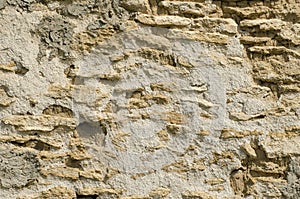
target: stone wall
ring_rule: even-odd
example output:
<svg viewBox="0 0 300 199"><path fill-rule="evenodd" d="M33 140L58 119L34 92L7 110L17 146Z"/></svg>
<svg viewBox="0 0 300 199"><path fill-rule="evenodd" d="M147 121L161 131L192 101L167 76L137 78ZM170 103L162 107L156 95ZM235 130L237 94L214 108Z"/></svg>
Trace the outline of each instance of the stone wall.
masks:
<svg viewBox="0 0 300 199"><path fill-rule="evenodd" d="M114 199L175 199L300 198L300 0L251 1L227 0L222 1L204 0L56 0L0 0L0 177L0 198L37 199Z"/></svg>

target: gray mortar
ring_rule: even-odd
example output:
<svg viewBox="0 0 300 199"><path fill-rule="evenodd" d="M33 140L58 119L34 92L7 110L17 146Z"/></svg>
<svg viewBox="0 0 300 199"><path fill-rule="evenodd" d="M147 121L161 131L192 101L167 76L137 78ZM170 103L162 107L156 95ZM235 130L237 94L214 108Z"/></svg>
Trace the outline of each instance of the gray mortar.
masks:
<svg viewBox="0 0 300 199"><path fill-rule="evenodd" d="M71 45L73 41L73 31L74 25L60 17L45 17L40 23L37 28L37 31L41 38L40 51L38 56L38 60L42 60L42 57L46 56L46 50L50 49L51 51L49 56L47 57L51 60L53 58L58 56L60 58L64 60L68 59L72 57L71 52Z"/></svg>

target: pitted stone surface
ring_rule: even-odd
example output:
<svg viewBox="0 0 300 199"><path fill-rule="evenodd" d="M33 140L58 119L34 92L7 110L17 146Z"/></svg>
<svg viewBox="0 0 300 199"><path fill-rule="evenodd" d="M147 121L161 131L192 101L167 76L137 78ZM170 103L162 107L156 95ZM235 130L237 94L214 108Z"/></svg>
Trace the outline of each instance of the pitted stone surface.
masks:
<svg viewBox="0 0 300 199"><path fill-rule="evenodd" d="M0 198L42 198L46 199L55 198L71 199L78 198L162 199L265 198L300 198L300 175L299 157L300 151L300 88L299 68L300 62L300 0L255 1L161 0L0 0L0 177Z"/></svg>

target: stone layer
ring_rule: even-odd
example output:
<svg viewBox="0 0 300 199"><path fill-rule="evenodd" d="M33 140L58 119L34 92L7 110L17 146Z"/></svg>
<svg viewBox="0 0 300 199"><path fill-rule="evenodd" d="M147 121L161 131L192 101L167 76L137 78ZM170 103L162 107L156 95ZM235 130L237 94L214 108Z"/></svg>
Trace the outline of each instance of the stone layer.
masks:
<svg viewBox="0 0 300 199"><path fill-rule="evenodd" d="M33 199L117 198L124 199L169 199L300 198L300 69L300 0L294 0L243 0L184 0L0 0L0 137L0 198Z"/></svg>

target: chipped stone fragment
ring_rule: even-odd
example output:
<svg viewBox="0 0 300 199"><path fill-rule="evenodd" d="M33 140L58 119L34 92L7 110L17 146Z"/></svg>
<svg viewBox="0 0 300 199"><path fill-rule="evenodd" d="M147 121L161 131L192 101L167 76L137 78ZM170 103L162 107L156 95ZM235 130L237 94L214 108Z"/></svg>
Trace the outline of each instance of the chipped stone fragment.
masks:
<svg viewBox="0 0 300 199"><path fill-rule="evenodd" d="M152 199L153 198L161 199L165 197L170 193L170 189L161 187L159 187L155 189L150 192L149 195Z"/></svg>
<svg viewBox="0 0 300 199"><path fill-rule="evenodd" d="M120 197L120 199L153 199L151 197L143 195L129 195L131 196Z"/></svg>
<svg viewBox="0 0 300 199"><path fill-rule="evenodd" d="M264 118L266 114L265 113L261 113L253 115L248 115L242 112L229 112L229 118L236 121L245 121L255 119L259 119Z"/></svg>
<svg viewBox="0 0 300 199"><path fill-rule="evenodd" d="M77 126L77 121L75 120L76 119L53 116L43 115L45 116L21 115L14 115L3 118L2 121L3 123L9 125L15 126L19 131L41 131L48 132L53 130L58 127L63 126L73 129Z"/></svg>
<svg viewBox="0 0 300 199"><path fill-rule="evenodd" d="M181 194L183 199L216 199L216 197L205 192L199 191L186 191L182 193Z"/></svg>
<svg viewBox="0 0 300 199"><path fill-rule="evenodd" d="M79 176L84 178L91 179L95 180L102 181L104 180L104 176L102 175L101 171L95 170L84 170L86 171L81 171L79 172Z"/></svg>
<svg viewBox="0 0 300 199"><path fill-rule="evenodd" d="M169 141L170 139L168 132L166 130L162 130L157 133L157 134L161 142L162 141Z"/></svg>
<svg viewBox="0 0 300 199"><path fill-rule="evenodd" d="M230 19L211 18L196 18L198 19L194 19L193 22L192 27L202 32L209 32L213 33L218 32L224 34L236 34L237 32L237 28L238 26L234 20Z"/></svg>
<svg viewBox="0 0 300 199"><path fill-rule="evenodd" d="M72 96L72 89L74 89L70 86L53 85L50 85L48 88L48 93L46 95L55 99L64 99L68 98Z"/></svg>
<svg viewBox="0 0 300 199"><path fill-rule="evenodd" d="M241 27L248 27L259 26L260 30L264 31L277 30L281 30L286 24L287 23L279 19L257 19L255 20L244 20L240 22Z"/></svg>
<svg viewBox="0 0 300 199"><path fill-rule="evenodd" d="M183 160L179 160L179 161L172 163L168 165L163 166L162 170L166 172L170 172L183 173L187 171L188 171L188 164L187 162Z"/></svg>
<svg viewBox="0 0 300 199"><path fill-rule="evenodd" d="M257 130L251 131L238 131L234 129L228 128L224 128L221 133L220 138L224 139L233 138L242 138L248 136L255 136L262 135L262 132L256 131Z"/></svg>
<svg viewBox="0 0 300 199"><path fill-rule="evenodd" d="M9 62L11 63L4 64L0 64L0 70L11 72L14 72L16 69L16 63L14 62Z"/></svg>
<svg viewBox="0 0 300 199"><path fill-rule="evenodd" d="M206 180L204 182L210 185L214 185L221 184L225 182L225 180L221 178L212 178L208 179L204 179Z"/></svg>
<svg viewBox="0 0 300 199"><path fill-rule="evenodd" d="M266 6L257 6L251 7L248 6L244 7L225 7L224 10L226 13L235 14L236 14L244 18L249 19L256 19L270 12L270 8Z"/></svg>
<svg viewBox="0 0 300 199"><path fill-rule="evenodd" d="M204 171L206 168L204 164L204 163L203 159L197 159L193 160L193 162L191 168L195 170Z"/></svg>
<svg viewBox="0 0 300 199"><path fill-rule="evenodd" d="M14 102L15 102L16 99L8 95L6 90L5 89L0 87L0 106L4 106L5 107L10 105Z"/></svg>
<svg viewBox="0 0 300 199"><path fill-rule="evenodd" d="M201 3L189 1L182 1L184 2L178 1L161 1L159 4L159 6L168 11L169 14L174 15L178 15L189 16L189 15L202 17L204 16L208 16L219 13L221 9L214 4L205 3Z"/></svg>
<svg viewBox="0 0 300 199"><path fill-rule="evenodd" d="M182 126L180 125L173 124L169 124L165 127L167 128L167 132L174 135L178 134L182 129Z"/></svg>
<svg viewBox="0 0 300 199"><path fill-rule="evenodd" d="M108 197L114 199L112 198L116 198L123 192L120 190L111 189L96 187L89 188L79 189L81 190L77 191L77 194L81 196L85 196L96 195L100 197Z"/></svg>
<svg viewBox="0 0 300 199"><path fill-rule="evenodd" d="M295 45L300 45L300 23L295 23L297 24L293 24L292 26L281 29L281 31L278 35L284 40L286 40L290 42Z"/></svg>
<svg viewBox="0 0 300 199"><path fill-rule="evenodd" d="M126 9L130 11L133 11L145 13L150 13L151 11L150 7L149 2L148 0L121 0L121 6L122 6Z"/></svg>
<svg viewBox="0 0 300 199"><path fill-rule="evenodd" d="M0 142L8 143L12 143L18 146L22 147L26 147L31 148L42 151L47 151L51 149L51 148L55 148L57 149L61 148L63 144L62 145L61 141L54 138L42 137L29 136L7 135L3 135L1 136L0 137Z"/></svg>
<svg viewBox="0 0 300 199"><path fill-rule="evenodd" d="M299 52L287 48L282 46L276 47L278 46L254 46L249 48L248 47L249 52L256 53L260 53L268 55L272 54L275 55L279 55L284 53L289 54L293 56L298 58L300 57L300 53L297 53Z"/></svg>
<svg viewBox="0 0 300 199"><path fill-rule="evenodd" d="M75 191L72 190L66 187L62 186L58 186L47 190L43 191L39 193L30 195L22 196L18 197L18 199L52 199L56 198L65 199L73 199L77 196L76 195Z"/></svg>
<svg viewBox="0 0 300 199"><path fill-rule="evenodd" d="M271 40L271 38L267 37L258 37L246 36L242 36L240 39L241 43L246 44L251 44L253 45L258 44L265 43Z"/></svg>
<svg viewBox="0 0 300 199"><path fill-rule="evenodd" d="M191 24L192 20L188 18L176 16L157 16L144 14L140 14L137 18L138 21L146 25L154 26L171 27L183 27L187 26Z"/></svg>
<svg viewBox="0 0 300 199"><path fill-rule="evenodd" d="M42 169L40 172L42 175L47 176L51 175L63 178L66 178L74 180L78 179L79 177L80 170L78 168L64 167L60 166L59 168L58 166L53 168Z"/></svg>
<svg viewBox="0 0 300 199"><path fill-rule="evenodd" d="M202 130L198 132L197 131L197 135L204 136L206 136L210 134L211 133L207 130Z"/></svg>
<svg viewBox="0 0 300 199"><path fill-rule="evenodd" d="M239 196L243 196L244 193L246 188L245 179L246 181L245 171L244 171L241 169L234 171L231 174L230 178L230 182L232 189L233 189L235 194Z"/></svg>
<svg viewBox="0 0 300 199"><path fill-rule="evenodd" d="M246 143L241 146L241 147L246 153L250 158L256 158L257 156L255 151L251 146L249 143Z"/></svg>
<svg viewBox="0 0 300 199"><path fill-rule="evenodd" d="M198 99L198 103L200 107L209 108L213 107L214 106L216 105L204 99Z"/></svg>

